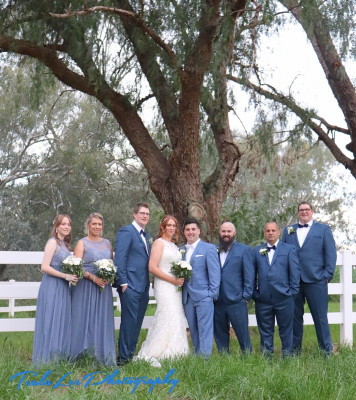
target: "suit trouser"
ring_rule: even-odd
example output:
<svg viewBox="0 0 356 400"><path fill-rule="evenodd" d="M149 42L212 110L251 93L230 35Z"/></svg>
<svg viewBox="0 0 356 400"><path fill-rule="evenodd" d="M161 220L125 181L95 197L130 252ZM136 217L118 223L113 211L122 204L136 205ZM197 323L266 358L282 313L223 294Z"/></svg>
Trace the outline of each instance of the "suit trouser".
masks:
<svg viewBox="0 0 356 400"><path fill-rule="evenodd" d="M301 351L303 335L303 326L304 304L306 298L313 319L319 346L325 353L330 353L333 349L327 315L328 305L328 286L326 280L314 283L307 283L301 282L299 292L295 297L295 304L293 328L293 350L297 352Z"/></svg>
<svg viewBox="0 0 356 400"><path fill-rule="evenodd" d="M212 352L213 342L213 329L214 307L212 298L208 297L196 302L192 300L188 293L187 301L184 305L184 309L190 331L191 339L193 344L194 350L197 355L209 356Z"/></svg>
<svg viewBox="0 0 356 400"><path fill-rule="evenodd" d="M226 304L221 301L214 303L214 335L216 344L220 352L224 351L229 352L230 328L230 322L235 332L242 351L251 353L252 349L248 327L248 313L246 301L244 299L243 301L231 304Z"/></svg>
<svg viewBox="0 0 356 400"><path fill-rule="evenodd" d="M293 331L293 319L294 301L293 296L285 296L285 298L280 300L274 301L269 303L265 303L257 301L255 303L256 316L258 327L260 334L261 352L273 353L274 349L274 332L275 318L276 318L282 346L282 351L283 355L292 355Z"/></svg>
<svg viewBox="0 0 356 400"><path fill-rule="evenodd" d="M120 288L119 294L121 305L121 321L118 344L119 354L119 360L129 360L134 356L143 320L149 299L148 289L144 292L137 292L128 287L123 294Z"/></svg>

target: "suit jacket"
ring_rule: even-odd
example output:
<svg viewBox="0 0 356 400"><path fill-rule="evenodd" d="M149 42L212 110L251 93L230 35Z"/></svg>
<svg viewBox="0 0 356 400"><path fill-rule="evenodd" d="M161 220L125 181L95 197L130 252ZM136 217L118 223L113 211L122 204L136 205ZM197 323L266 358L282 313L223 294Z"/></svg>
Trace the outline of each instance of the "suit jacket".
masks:
<svg viewBox="0 0 356 400"><path fill-rule="evenodd" d="M208 297L215 300L218 298L220 281L220 266L217 251L215 246L200 240L191 256L190 263L192 267L192 279L188 282L184 282L182 296L183 294L183 304L186 304L188 292L193 301L200 301Z"/></svg>
<svg viewBox="0 0 356 400"><path fill-rule="evenodd" d="M253 297L256 301L265 302L270 302L271 299L280 300L287 296L291 296L298 293L300 284L300 269L297 255L294 247L283 242L279 241L270 265L268 254L261 254L260 250L267 248L267 243L261 245L254 248L253 253L253 257L256 276Z"/></svg>
<svg viewBox="0 0 356 400"><path fill-rule="evenodd" d="M298 257L301 270L301 278L304 283L313 283L327 279L329 282L333 277L336 264L336 248L334 239L330 227L327 225L314 221L303 244L300 248L296 231L297 233L298 224L291 225L295 232L288 234L288 227L285 227L283 231L282 241L294 246L297 252Z"/></svg>
<svg viewBox="0 0 356 400"><path fill-rule="evenodd" d="M149 280L148 265L150 249L148 238L148 234L146 237L148 252L147 253L145 244L140 234L134 226L131 224L121 228L116 235L114 263L117 268L118 279L117 285L121 285L127 283L132 290L139 292L143 292L149 289Z"/></svg>
<svg viewBox="0 0 356 400"><path fill-rule="evenodd" d="M255 278L255 272L253 262L252 249L248 246L234 241L228 254L224 264L221 270L221 279L218 302L222 302L226 304L231 304L251 299L253 291Z"/></svg>

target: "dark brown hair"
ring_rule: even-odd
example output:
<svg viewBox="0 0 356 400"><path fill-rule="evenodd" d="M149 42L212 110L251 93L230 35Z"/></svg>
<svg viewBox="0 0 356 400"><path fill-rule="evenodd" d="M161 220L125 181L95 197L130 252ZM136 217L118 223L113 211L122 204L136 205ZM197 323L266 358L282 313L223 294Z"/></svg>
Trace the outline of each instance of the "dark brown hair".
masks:
<svg viewBox="0 0 356 400"><path fill-rule="evenodd" d="M140 210L141 208L145 208L150 209L149 204L145 202L139 202L141 203L137 203L134 207L133 211L136 215Z"/></svg>
<svg viewBox="0 0 356 400"><path fill-rule="evenodd" d="M186 225L192 224L196 224L197 228L200 229L200 225L197 219L196 219L192 217L190 218L188 218L184 223L184 227L185 229Z"/></svg>
<svg viewBox="0 0 356 400"><path fill-rule="evenodd" d="M313 208L311 204L305 201L303 201L299 203L297 211L299 212L299 209L301 205L308 205L313 212Z"/></svg>

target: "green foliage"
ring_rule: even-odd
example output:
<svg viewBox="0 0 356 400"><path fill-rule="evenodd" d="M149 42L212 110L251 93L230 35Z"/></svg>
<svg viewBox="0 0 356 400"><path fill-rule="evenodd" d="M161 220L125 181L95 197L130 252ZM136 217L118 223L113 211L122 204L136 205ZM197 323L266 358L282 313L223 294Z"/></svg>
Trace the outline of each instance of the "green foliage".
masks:
<svg viewBox="0 0 356 400"><path fill-rule="evenodd" d="M233 186L226 200L223 211L223 217L232 221L237 228L237 240L252 246L258 245L264 241L263 233L265 222L274 221L278 223L281 230L285 226L295 222L297 217L296 209L299 202L303 200L311 202L317 213L316 218L326 222L334 229L348 229L342 210L342 205L351 205L352 199L343 193L333 190L337 186L336 177L330 175L331 166L335 163L327 150L321 145L311 148L305 141L299 148L289 145L274 148L273 153L267 158L258 143L254 144L248 157L244 158L241 164L240 173Z"/></svg>
<svg viewBox="0 0 356 400"><path fill-rule="evenodd" d="M354 31L355 22L354 18L356 10L356 6L354 1L344 0L329 0L327 1L320 2L319 8L324 17L323 21L319 21L326 25L330 31L338 48L338 50L342 58L345 59L350 55L350 50L356 49L356 39ZM317 3L309 0L302 2L306 15L310 14L310 8L312 5Z"/></svg>
<svg viewBox="0 0 356 400"><path fill-rule="evenodd" d="M12 94L12 102L9 97L4 98L3 106L0 112L0 163L2 180L14 173L17 165L19 173L28 172L29 176L12 181L0 189L0 217L3 222L0 228L0 250L42 250L49 236L55 215L59 213L69 214L73 220L72 241L73 247L84 234L84 223L89 213L96 211L103 214L105 223L104 234L113 243L117 231L122 225L132 222L132 206L139 201L148 201L152 206L152 215L148 230L154 236L162 212L161 208L149 189L147 176L128 142L123 136L111 114L96 101L87 98L72 91L66 91L59 84L46 95L41 96L41 106L37 107L29 98L32 82L27 76L27 68L18 69L16 76L10 68L4 67L3 72L4 79L0 82L1 89ZM30 272L23 273L13 267L1 268L0 277L24 280L39 280L35 267L30 267ZM35 136L34 145L24 152L20 159L20 150L31 136Z"/></svg>

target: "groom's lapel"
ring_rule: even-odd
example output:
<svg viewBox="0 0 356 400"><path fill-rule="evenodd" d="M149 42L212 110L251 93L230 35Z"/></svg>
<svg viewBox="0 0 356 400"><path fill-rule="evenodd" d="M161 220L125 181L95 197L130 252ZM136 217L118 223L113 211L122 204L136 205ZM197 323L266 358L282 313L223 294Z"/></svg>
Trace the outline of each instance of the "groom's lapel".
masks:
<svg viewBox="0 0 356 400"><path fill-rule="evenodd" d="M199 241L193 252L191 256L190 263L193 266L194 259L196 254L198 254L199 248L201 247L202 243L202 242L200 239Z"/></svg>

